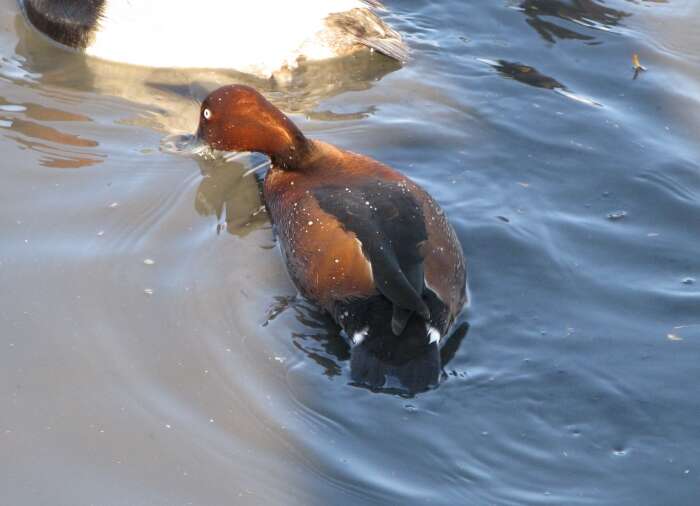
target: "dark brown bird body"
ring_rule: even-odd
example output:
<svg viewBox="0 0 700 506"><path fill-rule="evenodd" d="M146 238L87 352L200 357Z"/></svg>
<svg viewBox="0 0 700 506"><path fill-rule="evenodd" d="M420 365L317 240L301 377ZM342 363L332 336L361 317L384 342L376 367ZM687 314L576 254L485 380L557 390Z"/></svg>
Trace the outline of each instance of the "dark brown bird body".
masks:
<svg viewBox="0 0 700 506"><path fill-rule="evenodd" d="M264 180L264 198L277 234L290 276L301 293L330 313L354 343L383 335L422 334L430 342L444 337L466 302L466 269L462 250L455 233L438 204L420 187L399 172L368 157L346 151L325 143L306 139L291 121L252 89L234 85L215 91L203 104L198 135L218 149L264 152L271 157L272 165Z"/></svg>

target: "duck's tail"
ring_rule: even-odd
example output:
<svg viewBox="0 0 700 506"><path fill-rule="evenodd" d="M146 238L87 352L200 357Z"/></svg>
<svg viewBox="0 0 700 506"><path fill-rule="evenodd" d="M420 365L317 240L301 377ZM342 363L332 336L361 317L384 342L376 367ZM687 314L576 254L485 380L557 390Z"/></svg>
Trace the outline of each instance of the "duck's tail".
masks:
<svg viewBox="0 0 700 506"><path fill-rule="evenodd" d="M443 364L452 357L444 353L452 339L445 344L451 321L446 306L442 304L431 290L425 290L423 298L431 313L428 321L417 313L410 314L400 335L396 335L392 326L394 308L392 303L382 295L358 300L351 300L338 304L334 316L343 328L351 348L351 376L354 383L371 388L408 393L415 393L434 387L439 383ZM455 331L458 344L466 333L467 326L461 327Z"/></svg>
<svg viewBox="0 0 700 506"><path fill-rule="evenodd" d="M441 351L441 334L432 324L416 314L412 314L401 334L396 336L391 327L391 306L378 303L369 309L374 317L370 317L366 332L354 332L350 337L352 342L351 361L351 376L353 383L371 388L413 394L438 386L442 371Z"/></svg>
<svg viewBox="0 0 700 506"><path fill-rule="evenodd" d="M395 59L402 63L408 60L409 50L400 33L393 29L376 14L375 9L383 8L380 2L373 0L362 0L368 6L364 8L356 8L343 12L331 14L326 21L329 26L346 34L355 44L364 45L385 55Z"/></svg>
<svg viewBox="0 0 700 506"><path fill-rule="evenodd" d="M350 365L352 382L373 389L383 389L413 394L438 386L442 371L442 365L439 343L425 340L426 334L424 325L420 322L413 320L407 326L402 336L396 336L390 332L378 339L370 339L352 348Z"/></svg>
<svg viewBox="0 0 700 506"><path fill-rule="evenodd" d="M336 320L343 328L352 347L372 341L400 341L412 343L410 347L414 348L435 343L440 344L450 326L449 316L446 306L439 301L432 291L426 289L423 299L430 311L429 321L417 313L409 312L401 332L397 334L393 327L394 305L382 295L377 295L366 299L352 300L338 304L334 315Z"/></svg>

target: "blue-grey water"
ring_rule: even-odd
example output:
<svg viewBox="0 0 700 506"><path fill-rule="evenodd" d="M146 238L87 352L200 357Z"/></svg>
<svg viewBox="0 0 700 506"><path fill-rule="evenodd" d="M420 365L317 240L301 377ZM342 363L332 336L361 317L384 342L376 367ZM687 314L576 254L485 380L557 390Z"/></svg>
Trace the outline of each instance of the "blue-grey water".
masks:
<svg viewBox="0 0 700 506"><path fill-rule="evenodd" d="M412 60L401 70L376 54L306 68L286 87L251 80L312 136L397 166L431 192L450 216L468 258L472 302L458 334L442 348L441 384L422 393L368 385L351 376L351 355L332 323L295 295L278 252L254 176L242 176L255 162L242 157L230 162L174 155L159 149L165 135L194 130L202 91L246 78L229 73L138 69L85 58L56 48L27 28L13 0L0 0L0 373L0 503L10 505L616 505L698 505L700 494L700 1L513 0L466 2L459 0L390 0L388 19L407 36ZM634 73L633 54L647 70Z"/></svg>

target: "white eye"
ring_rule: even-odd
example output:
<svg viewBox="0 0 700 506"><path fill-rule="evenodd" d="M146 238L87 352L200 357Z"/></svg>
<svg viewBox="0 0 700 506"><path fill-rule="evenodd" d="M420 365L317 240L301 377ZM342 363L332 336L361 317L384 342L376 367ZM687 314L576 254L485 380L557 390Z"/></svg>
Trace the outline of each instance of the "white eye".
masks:
<svg viewBox="0 0 700 506"><path fill-rule="evenodd" d="M208 120L210 119L212 115L210 110L207 108L205 108L202 113L204 118Z"/></svg>

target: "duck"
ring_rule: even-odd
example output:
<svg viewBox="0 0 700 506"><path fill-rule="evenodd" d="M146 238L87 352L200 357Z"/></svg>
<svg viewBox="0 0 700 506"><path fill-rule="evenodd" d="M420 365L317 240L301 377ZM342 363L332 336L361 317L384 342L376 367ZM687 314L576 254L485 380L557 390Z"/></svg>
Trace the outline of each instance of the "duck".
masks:
<svg viewBox="0 0 700 506"><path fill-rule="evenodd" d="M277 0L250 0L231 2L216 0L200 0L194 2L162 0L18 0L25 17L34 28L57 43L101 59L148 67L229 69L263 78L272 78L277 72L294 70L300 62L322 60L349 55L361 50L376 51L404 63L408 56L408 49L400 34L379 17L378 12L385 8L378 0L305 0L301 2L281 2Z"/></svg>
<svg viewBox="0 0 700 506"><path fill-rule="evenodd" d="M263 198L290 277L300 294L327 312L342 329L351 346L395 335L415 342L440 343L468 301L466 265L463 251L455 231L438 203L416 183L398 171L374 159L308 137L283 113L252 87L238 84L225 86L211 92L201 104L198 127L194 137L200 145L211 151L258 152L270 158L270 166L263 180Z"/></svg>

